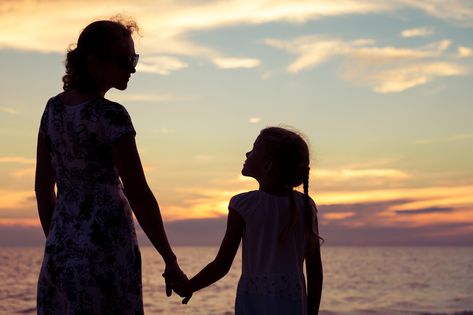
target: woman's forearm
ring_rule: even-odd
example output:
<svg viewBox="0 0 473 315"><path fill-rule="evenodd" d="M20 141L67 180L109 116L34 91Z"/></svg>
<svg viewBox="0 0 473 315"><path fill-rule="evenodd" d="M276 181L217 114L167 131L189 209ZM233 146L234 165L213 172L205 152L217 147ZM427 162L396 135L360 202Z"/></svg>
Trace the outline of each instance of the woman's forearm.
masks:
<svg viewBox="0 0 473 315"><path fill-rule="evenodd" d="M50 190L46 191L36 190L36 196L38 211L39 216L42 228L45 236L48 237L51 224L52 217L54 210L56 202L56 195L54 190Z"/></svg>
<svg viewBox="0 0 473 315"><path fill-rule="evenodd" d="M139 196L132 196L128 197L130 204L139 223L145 233L153 245L163 258L166 263L172 263L176 261L176 257L172 250L166 235L163 222L158 203L152 193L150 192Z"/></svg>

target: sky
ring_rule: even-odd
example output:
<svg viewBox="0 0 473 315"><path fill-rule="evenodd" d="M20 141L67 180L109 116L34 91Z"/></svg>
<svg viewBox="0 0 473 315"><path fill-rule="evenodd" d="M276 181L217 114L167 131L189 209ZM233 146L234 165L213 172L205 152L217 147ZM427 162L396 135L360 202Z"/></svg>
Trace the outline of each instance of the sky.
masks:
<svg viewBox="0 0 473 315"><path fill-rule="evenodd" d="M134 38L140 61L126 91L111 91L105 96L124 105L130 113L137 135L137 143L148 181L159 202L171 243L178 245L218 245L224 232L228 201L234 194L259 188L255 180L239 175L245 156L262 127L275 125L293 128L303 133L309 141L311 150L310 194L319 206L320 233L329 245L473 245L473 40L473 2L466 0L365 0L315 1L282 0L172 1L118 0L112 1L0 0L0 245L20 245L43 244L44 238L40 229L33 190L36 139L41 115L48 99L62 91L65 53L76 42L81 30L92 21L120 15L135 19L140 27L140 35Z"/></svg>

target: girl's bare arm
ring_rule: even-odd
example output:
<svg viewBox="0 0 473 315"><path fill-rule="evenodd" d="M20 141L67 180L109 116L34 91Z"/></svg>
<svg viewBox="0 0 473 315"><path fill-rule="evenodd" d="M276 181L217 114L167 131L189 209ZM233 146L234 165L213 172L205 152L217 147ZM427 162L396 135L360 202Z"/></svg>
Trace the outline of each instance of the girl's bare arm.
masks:
<svg viewBox="0 0 473 315"><path fill-rule="evenodd" d="M322 292L323 278L323 270L321 258L320 245L318 241L316 246L313 250L306 258L307 289L308 300L308 315L317 315L319 311L320 304Z"/></svg>
<svg viewBox="0 0 473 315"><path fill-rule="evenodd" d="M228 214L226 231L216 258L191 279L185 286L183 295L188 295L212 284L220 279L228 273L232 264L240 243L240 241L244 231L244 221L240 214L239 214L234 210L230 209Z"/></svg>

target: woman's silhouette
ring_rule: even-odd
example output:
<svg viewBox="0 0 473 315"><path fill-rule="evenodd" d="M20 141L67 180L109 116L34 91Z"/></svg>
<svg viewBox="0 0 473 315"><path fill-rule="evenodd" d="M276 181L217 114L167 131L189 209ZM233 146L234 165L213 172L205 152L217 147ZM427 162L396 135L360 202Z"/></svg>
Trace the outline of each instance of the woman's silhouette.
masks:
<svg viewBox="0 0 473 315"><path fill-rule="evenodd" d="M63 78L64 91L48 101L42 117L38 137L35 188L40 219L47 240L38 284L37 303L38 314L143 314L141 275L141 260L133 223L132 210L148 237L166 262L166 272L182 279L185 277L167 240L158 204L146 181L135 142L135 131L126 109L121 105L103 98L110 88L125 90L130 77L134 72L139 57L135 52L132 36L137 29L136 22L116 19L92 22L80 34L76 48L68 52L66 62L66 74ZM57 184L57 196L54 188Z"/></svg>

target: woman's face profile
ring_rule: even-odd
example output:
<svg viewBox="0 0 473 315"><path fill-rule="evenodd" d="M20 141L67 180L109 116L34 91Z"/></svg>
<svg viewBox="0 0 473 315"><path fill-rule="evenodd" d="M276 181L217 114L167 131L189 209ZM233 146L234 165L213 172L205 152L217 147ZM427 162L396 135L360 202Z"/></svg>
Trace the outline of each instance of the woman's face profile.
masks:
<svg viewBox="0 0 473 315"><path fill-rule="evenodd" d="M136 72L135 68L133 64L133 59L137 58L134 47L134 42L131 36L122 38L124 39L111 44L109 51L106 55L97 59L96 68L93 72L96 81L103 91L111 88L115 88L119 90L125 90L127 86L131 74Z"/></svg>

